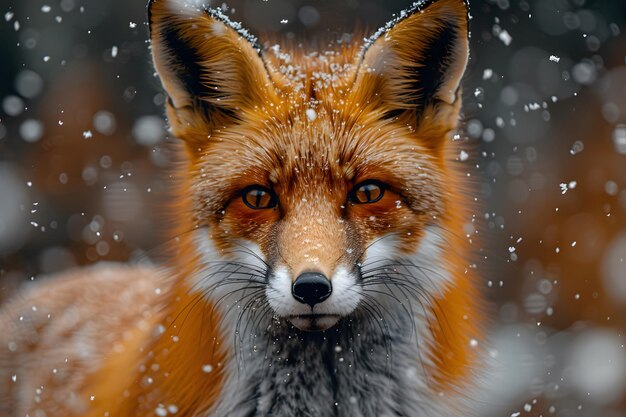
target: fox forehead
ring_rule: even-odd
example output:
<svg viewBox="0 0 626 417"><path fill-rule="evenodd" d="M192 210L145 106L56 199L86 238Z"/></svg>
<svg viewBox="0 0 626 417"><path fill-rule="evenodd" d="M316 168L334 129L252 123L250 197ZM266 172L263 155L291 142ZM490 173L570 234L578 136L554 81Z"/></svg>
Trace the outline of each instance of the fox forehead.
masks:
<svg viewBox="0 0 626 417"><path fill-rule="evenodd" d="M278 43L269 48L262 54L262 58L275 87L288 94L291 101L306 104L313 100L322 100L331 97L341 99L346 97L354 80L359 64L359 59L363 46L358 42L336 44L330 41L328 50L324 51L314 50L308 51L300 45L283 50Z"/></svg>
<svg viewBox="0 0 626 417"><path fill-rule="evenodd" d="M432 212L440 199L441 189L440 157L421 143L412 125L399 120L368 120L367 114L355 115L345 109L338 111L330 103L301 111L299 115L288 109L282 115L262 116L214 132L197 160L196 189L206 208L214 212L221 209L226 200L248 185L260 184L280 189L289 194L281 197L301 198L298 192L311 194L312 189L318 197L337 192L344 194L346 185L369 179L381 180L406 193L409 200L414 196L413 207L420 212ZM307 116L305 110L315 111L315 117Z"/></svg>

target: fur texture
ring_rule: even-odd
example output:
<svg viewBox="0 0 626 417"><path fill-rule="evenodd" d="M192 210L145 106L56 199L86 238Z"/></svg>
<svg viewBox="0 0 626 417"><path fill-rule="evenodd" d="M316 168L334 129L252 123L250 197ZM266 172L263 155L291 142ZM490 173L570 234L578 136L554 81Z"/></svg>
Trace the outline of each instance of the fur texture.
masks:
<svg viewBox="0 0 626 417"><path fill-rule="evenodd" d="M481 338L481 300L470 268L471 238L464 236L464 225L472 222L470 190L455 138L461 104L460 83L468 58L468 9L464 0L421 1L362 44L333 45L330 51L282 51L279 46L263 47L240 27L216 11L203 9L194 1L151 0L149 14L154 63L168 95L167 114L172 133L182 141L177 194L170 210L177 223L172 235L170 270L136 271L149 288L159 288L158 296L151 295L138 307L131 302L113 309L95 308L80 320L102 322L106 313L125 325L102 328L114 338L130 332L117 349L106 346L101 336L67 324L51 330L34 326L18 337L0 335L0 375L15 374L32 382L18 393L13 386L0 399L0 409L17 410L15 416L42 410L57 416L140 416L165 415L262 417L266 416L375 417L472 415L472 404L465 394L472 387L481 355L473 339ZM87 346L97 345L92 362L69 372L73 396L80 399L80 408L66 408L68 390L50 386L23 361L34 360L37 368L49 368L50 343L42 334L81 334ZM120 282L135 280L131 271L90 291L78 278L65 286L52 280L0 311L0 327L20 327L18 315L48 291L79 291L78 300L62 301L52 310L62 313L89 292L112 293ZM313 307L299 302L290 294L294 280L307 270L324 274L332 285L332 295ZM271 191L276 205L262 209L251 208L241 195L253 185ZM380 200L361 205L352 198L359 185L371 179L385 185ZM30 391L41 384L50 398L39 403ZM69 342L64 349L75 353L82 348Z"/></svg>

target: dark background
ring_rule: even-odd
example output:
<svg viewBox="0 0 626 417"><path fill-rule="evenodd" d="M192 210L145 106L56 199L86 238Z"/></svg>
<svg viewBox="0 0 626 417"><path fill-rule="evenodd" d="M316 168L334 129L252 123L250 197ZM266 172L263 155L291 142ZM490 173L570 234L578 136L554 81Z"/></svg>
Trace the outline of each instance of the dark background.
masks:
<svg viewBox="0 0 626 417"><path fill-rule="evenodd" d="M483 206L476 226L468 225L466 232L481 237L477 262L495 323L489 353L502 368L485 380L484 416L509 416L515 412L531 416L626 416L626 187L626 2L603 0L472 0L472 55L465 81L464 132L474 151L468 164L478 165L477 195ZM155 209L167 196L167 170L170 164L162 107L164 97L149 59L145 1L30 0L3 0L0 10L0 301L7 298L21 282L60 270L104 260L161 260L164 226L168 221ZM211 3L264 39L337 39L359 27L373 31L410 3L406 1L248 0Z"/></svg>

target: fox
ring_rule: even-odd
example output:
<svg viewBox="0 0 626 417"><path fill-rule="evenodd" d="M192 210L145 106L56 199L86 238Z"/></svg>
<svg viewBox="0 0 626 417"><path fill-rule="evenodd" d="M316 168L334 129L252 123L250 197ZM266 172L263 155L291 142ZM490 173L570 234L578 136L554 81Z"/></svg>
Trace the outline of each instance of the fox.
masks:
<svg viewBox="0 0 626 417"><path fill-rule="evenodd" d="M481 375L486 316L476 269L476 242L466 229L474 220L475 200L459 127L462 107L462 81L469 58L469 3L465 0L420 0L372 35L353 42L331 42L326 52L264 44L219 10L185 0L149 0L148 15L152 60L166 95L165 111L178 161L171 174L175 189L165 212L172 225L167 241L168 260L162 265L101 263L37 280L0 307L0 415L15 417L129 417L134 416L275 417L427 417L476 415L475 390Z"/></svg>

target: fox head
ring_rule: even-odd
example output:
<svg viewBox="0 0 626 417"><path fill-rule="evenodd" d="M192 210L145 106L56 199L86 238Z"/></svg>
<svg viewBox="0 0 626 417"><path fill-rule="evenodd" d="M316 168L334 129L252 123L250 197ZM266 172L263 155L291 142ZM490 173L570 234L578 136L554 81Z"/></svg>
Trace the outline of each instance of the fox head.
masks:
<svg viewBox="0 0 626 417"><path fill-rule="evenodd" d="M149 8L153 61L168 96L166 110L172 134L184 142L183 199L188 202L186 224L195 229L193 240L201 267L193 286L214 299L238 289L242 306L252 299L260 299L268 315L287 320L301 330L325 330L386 296L376 289L396 283L408 298L415 292L426 294L443 290L451 276L443 264L453 230L454 196L459 193L455 163L459 151L454 139L461 103L460 84L468 59L468 9L464 0L421 1L361 44L330 44L330 51L281 50L279 46L261 46L253 37L218 11L205 9L185 1L152 0Z"/></svg>

